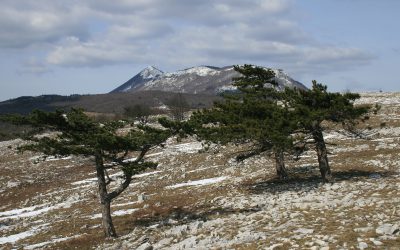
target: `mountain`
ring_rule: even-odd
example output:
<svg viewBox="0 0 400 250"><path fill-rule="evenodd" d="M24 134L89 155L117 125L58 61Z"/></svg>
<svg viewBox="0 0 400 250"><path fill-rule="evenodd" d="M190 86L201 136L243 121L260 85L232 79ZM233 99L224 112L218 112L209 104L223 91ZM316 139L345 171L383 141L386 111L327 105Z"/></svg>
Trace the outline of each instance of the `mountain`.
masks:
<svg viewBox="0 0 400 250"><path fill-rule="evenodd" d="M155 90L171 92L191 93L196 94L200 93L209 94L214 94L235 89L232 85L232 78L240 76L240 74L234 70L233 66L220 67L204 66L194 67L170 73L165 73L153 66L151 66L146 68L117 88L110 92L112 93L123 92L132 92L148 90ZM281 70L279 69L273 69L280 89L286 87L303 89L307 89L303 84L293 79Z"/></svg>

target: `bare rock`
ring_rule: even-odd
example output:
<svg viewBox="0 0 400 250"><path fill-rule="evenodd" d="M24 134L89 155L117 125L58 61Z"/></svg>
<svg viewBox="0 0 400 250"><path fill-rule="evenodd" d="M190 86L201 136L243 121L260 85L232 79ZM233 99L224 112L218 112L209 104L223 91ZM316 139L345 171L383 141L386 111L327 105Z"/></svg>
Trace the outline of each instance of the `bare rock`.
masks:
<svg viewBox="0 0 400 250"><path fill-rule="evenodd" d="M136 250L152 250L154 249L152 245L149 243L147 242L139 246Z"/></svg>
<svg viewBox="0 0 400 250"><path fill-rule="evenodd" d="M364 242L360 241L362 242L359 242L358 247L360 249L364 249L368 248L368 244Z"/></svg>
<svg viewBox="0 0 400 250"><path fill-rule="evenodd" d="M304 235L311 234L315 231L312 229L302 228L298 228L300 229L295 230L295 233L306 234Z"/></svg>
<svg viewBox="0 0 400 250"><path fill-rule="evenodd" d="M392 235L398 233L399 233L400 230L398 225L390 224L384 224L382 225L381 225L375 230L377 234L384 235Z"/></svg>
<svg viewBox="0 0 400 250"><path fill-rule="evenodd" d="M373 227L362 227L358 228L354 228L353 231L359 233L365 233L371 231L373 231Z"/></svg>
<svg viewBox="0 0 400 250"><path fill-rule="evenodd" d="M144 193L142 193L138 195L138 203L141 203L147 200L148 198L148 196Z"/></svg>
<svg viewBox="0 0 400 250"><path fill-rule="evenodd" d="M373 238L369 238L369 240L376 246L380 246L384 244L382 242L377 240Z"/></svg>

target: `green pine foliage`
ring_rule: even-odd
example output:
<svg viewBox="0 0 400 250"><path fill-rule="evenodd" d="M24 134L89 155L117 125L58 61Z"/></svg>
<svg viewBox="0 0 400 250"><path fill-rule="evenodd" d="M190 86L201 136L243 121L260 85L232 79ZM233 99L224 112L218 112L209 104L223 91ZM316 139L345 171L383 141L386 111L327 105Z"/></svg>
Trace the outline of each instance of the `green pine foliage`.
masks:
<svg viewBox="0 0 400 250"><path fill-rule="evenodd" d="M54 136L44 137L29 136L28 139L34 143L22 146L20 150L28 150L42 152L47 155L56 155L60 156L73 155L94 156L100 152L105 161L111 161L119 163L134 174L143 171L142 162L135 163L135 164L123 162L124 158L128 153L135 152L140 152L147 148L150 148L163 142L169 135L166 130L161 130L146 126L140 126L131 130L126 134L118 133L118 129L122 128L127 124L123 121L111 121L104 123L98 123L86 115L79 109L73 109L69 112L58 111L49 113L41 111L34 111L30 115L23 117L14 117L14 123L27 124L48 131L54 131L58 132Z"/></svg>
<svg viewBox="0 0 400 250"><path fill-rule="evenodd" d="M291 106L295 108L297 115L296 119L298 119L303 127L308 130L312 130L314 124L320 124L324 121L328 121L345 124L351 123L354 124L355 120L361 118L370 111L370 107L366 106L354 106L354 101L360 98L360 95L356 93L335 93L327 91L327 86L313 81L311 91L304 91L292 92Z"/></svg>

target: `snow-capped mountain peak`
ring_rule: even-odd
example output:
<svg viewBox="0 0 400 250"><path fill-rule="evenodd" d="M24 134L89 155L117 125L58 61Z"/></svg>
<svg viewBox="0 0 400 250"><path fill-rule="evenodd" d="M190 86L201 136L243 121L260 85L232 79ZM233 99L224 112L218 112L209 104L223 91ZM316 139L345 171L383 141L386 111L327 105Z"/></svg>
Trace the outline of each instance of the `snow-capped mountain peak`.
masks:
<svg viewBox="0 0 400 250"><path fill-rule="evenodd" d="M148 66L139 73L140 76L144 79L149 79L157 77L163 74L163 72L155 67L153 66Z"/></svg>

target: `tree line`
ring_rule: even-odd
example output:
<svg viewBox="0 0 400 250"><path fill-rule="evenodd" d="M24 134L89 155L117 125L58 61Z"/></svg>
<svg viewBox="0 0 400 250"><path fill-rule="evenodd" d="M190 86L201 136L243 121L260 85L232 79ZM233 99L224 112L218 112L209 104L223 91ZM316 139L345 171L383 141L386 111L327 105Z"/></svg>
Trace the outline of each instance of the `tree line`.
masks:
<svg viewBox="0 0 400 250"><path fill-rule="evenodd" d="M141 108L126 109L125 112L139 121L138 125L133 126L127 133L121 133L120 129L128 125L124 120L99 122L89 117L80 109L72 109L68 112L58 111L53 112L35 111L26 116L16 115L2 117L2 120L19 125L28 125L35 128L22 137L31 142L20 147L21 151L29 150L57 156L78 155L89 157L93 162L97 178L97 186L102 214L103 231L106 237L117 237L111 216L111 202L123 192L130 184L133 176L149 168L155 168L157 163L149 161L144 157L149 151L160 145L173 135L194 135L200 140L221 144L236 143L249 143L253 146L246 152L236 155L238 161L266 152L274 158L277 175L281 180L289 177L285 165L285 155L298 155L304 151L312 144L316 151L322 180L326 182L332 181L332 174L329 164L326 146L323 135L323 122L339 123L347 129L354 128L358 120L366 119L370 108L366 106L354 106L354 101L361 96L354 93L329 93L326 86L314 81L311 90L286 89L279 91L273 70L248 65L234 67L242 76L232 80L238 91L224 95L224 100L215 104L213 108L195 111L188 120L184 120L183 114L187 107L180 95L170 102L175 106L174 119L160 118L159 122L164 128L155 128L146 124L149 110ZM113 189L109 188L112 181L107 172L111 169L120 170L124 180ZM35 133L42 131L58 131L50 137L35 137ZM133 160L127 160L132 154L137 158Z"/></svg>

